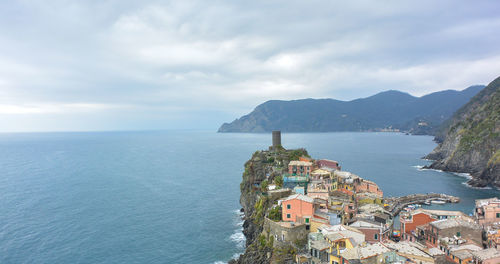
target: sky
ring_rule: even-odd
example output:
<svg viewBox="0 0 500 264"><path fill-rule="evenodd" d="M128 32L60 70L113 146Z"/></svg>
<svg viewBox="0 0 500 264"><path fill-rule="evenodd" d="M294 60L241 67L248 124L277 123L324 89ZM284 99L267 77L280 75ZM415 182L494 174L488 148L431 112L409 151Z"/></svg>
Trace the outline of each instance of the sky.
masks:
<svg viewBox="0 0 500 264"><path fill-rule="evenodd" d="M306 98L330 98L349 100L369 96L385 90L399 90L418 96L446 89L462 90L474 84L487 84L500 75L500 1L402 1L325 1L261 0L167 1L91 0L85 1L53 0L49 1L23 0L16 1L2 0L0 4L0 132L186 129L202 129L215 130L224 122L229 122L251 111L258 105L268 100L286 100Z"/></svg>

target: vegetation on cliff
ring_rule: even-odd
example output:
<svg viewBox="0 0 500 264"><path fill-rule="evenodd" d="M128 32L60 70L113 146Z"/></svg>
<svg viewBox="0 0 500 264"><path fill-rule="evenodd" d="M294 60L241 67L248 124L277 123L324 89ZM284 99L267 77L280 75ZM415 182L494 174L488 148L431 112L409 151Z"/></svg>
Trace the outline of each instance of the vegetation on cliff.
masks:
<svg viewBox="0 0 500 264"><path fill-rule="evenodd" d="M283 181L282 175L286 170L288 164L291 160L295 160L302 156L310 157L305 149L287 150L283 149L279 149L275 151L259 151L255 152L250 160L245 163L245 168L240 186L241 191L240 202L243 208L245 215L245 220L243 226L243 232L246 238L246 250L237 260L233 260L229 263L285 263L293 258L298 249L304 246L302 241L298 241L292 246L276 246L273 238L264 228L265 217L278 222L281 218L281 213L279 207L273 207L275 200L266 193L267 185L271 184L282 185Z"/></svg>
<svg viewBox="0 0 500 264"><path fill-rule="evenodd" d="M470 173L473 177L469 184L480 187L492 184L496 186L500 186L500 156L499 152L500 144L500 77L492 82L455 113L452 118L445 123L436 136L436 140L442 143L427 157L436 161L429 167L449 171Z"/></svg>

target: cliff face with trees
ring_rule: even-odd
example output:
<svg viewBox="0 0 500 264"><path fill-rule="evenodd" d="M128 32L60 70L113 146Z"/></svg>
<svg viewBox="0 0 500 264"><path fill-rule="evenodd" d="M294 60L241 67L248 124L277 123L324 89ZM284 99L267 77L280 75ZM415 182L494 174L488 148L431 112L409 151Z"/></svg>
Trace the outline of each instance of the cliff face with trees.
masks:
<svg viewBox="0 0 500 264"><path fill-rule="evenodd" d="M243 226L243 232L246 238L246 250L238 259L229 261L230 264L279 263L288 263L293 260L294 254L305 245L292 245L285 247L279 247L274 245L273 237L268 235L264 227L265 217L274 218L280 218L281 214L271 207L275 202L272 197L266 194L268 184L274 183L278 185L282 184L282 175L291 160L297 160L302 156L309 156L305 149L289 150L281 149L274 151L258 151L253 154L250 160L245 163L245 169L240 186L241 193L240 202L244 211L245 218Z"/></svg>
<svg viewBox="0 0 500 264"><path fill-rule="evenodd" d="M448 121L446 121L437 134L436 139L440 144L426 157L436 161L428 167L431 168L455 172L464 172L469 173L474 177L468 183L473 186L478 187L483 187L491 184L500 188L500 77L492 82L455 113Z"/></svg>

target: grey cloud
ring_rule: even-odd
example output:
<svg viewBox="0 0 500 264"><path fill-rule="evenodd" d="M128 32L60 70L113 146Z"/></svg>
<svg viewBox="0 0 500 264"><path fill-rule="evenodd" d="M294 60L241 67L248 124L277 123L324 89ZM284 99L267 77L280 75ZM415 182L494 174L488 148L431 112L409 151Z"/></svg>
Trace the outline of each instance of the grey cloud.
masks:
<svg viewBox="0 0 500 264"><path fill-rule="evenodd" d="M196 123L203 127L216 128L221 122L231 120L266 100L328 97L350 99L370 95L383 90L397 89L417 95L444 89L463 89L470 85L489 82L500 73L500 37L498 33L500 5L495 1L376 1L209 1L57 1L3 1L0 5L0 121L23 120L17 128L0 128L0 130L72 130L71 113L90 129L135 129L191 127ZM31 122L34 118L50 120L50 122Z"/></svg>

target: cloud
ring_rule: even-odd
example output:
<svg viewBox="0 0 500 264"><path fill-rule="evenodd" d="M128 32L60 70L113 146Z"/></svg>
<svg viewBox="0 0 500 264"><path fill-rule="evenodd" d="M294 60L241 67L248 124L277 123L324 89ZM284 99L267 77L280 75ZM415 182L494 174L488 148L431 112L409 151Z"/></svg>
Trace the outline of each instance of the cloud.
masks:
<svg viewBox="0 0 500 264"><path fill-rule="evenodd" d="M466 1L422 1L416 2L388 1L384 3L368 1L347 2L343 1L255 1L249 2L219 1L213 2L197 1L87 1L83 2L55 0L48 3L40 1L0 2L0 121L10 121L16 116L23 119L21 130L73 130L74 122L57 122L60 115L77 117L90 129L136 129L193 127L197 124L215 129L219 124L251 111L255 106L267 100L332 97L347 100L371 95L384 90L397 89L416 95L447 89L462 89L474 84L486 84L500 74L500 35L496 32L500 22L497 16L500 6L496 1L484 1L471 5ZM45 124L31 121L36 118L54 120Z"/></svg>

